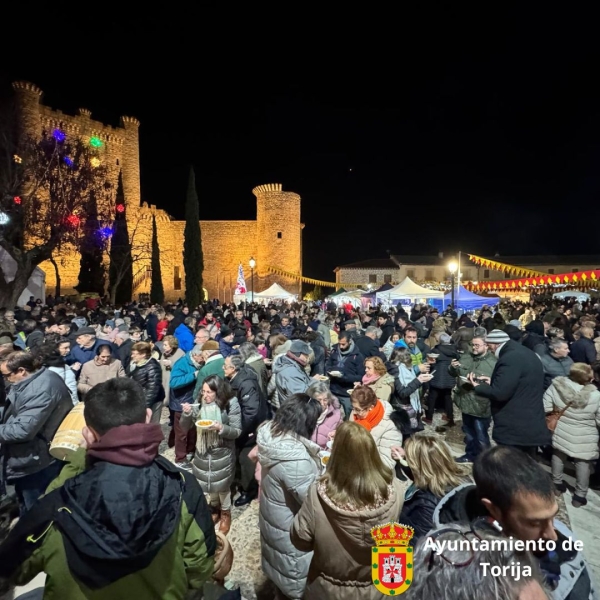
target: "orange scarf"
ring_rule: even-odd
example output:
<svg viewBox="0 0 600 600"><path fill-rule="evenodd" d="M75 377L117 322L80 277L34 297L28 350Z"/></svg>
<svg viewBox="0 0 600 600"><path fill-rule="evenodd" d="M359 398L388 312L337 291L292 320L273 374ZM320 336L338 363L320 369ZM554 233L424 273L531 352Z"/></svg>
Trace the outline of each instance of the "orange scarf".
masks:
<svg viewBox="0 0 600 600"><path fill-rule="evenodd" d="M384 416L384 406L382 402L378 400L377 404L362 418L358 418L354 413L354 421L365 428L369 432L376 426L381 422Z"/></svg>

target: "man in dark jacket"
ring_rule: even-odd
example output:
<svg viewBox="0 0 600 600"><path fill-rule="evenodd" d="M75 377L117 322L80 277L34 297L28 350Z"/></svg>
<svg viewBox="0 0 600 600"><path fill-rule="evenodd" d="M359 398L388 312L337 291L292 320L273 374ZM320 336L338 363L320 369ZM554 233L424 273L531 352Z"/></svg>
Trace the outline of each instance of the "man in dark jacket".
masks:
<svg viewBox="0 0 600 600"><path fill-rule="evenodd" d="M388 340L394 332L394 324L392 320L385 314L380 314L377 319L378 325L382 332L380 339L380 345L383 346Z"/></svg>
<svg viewBox="0 0 600 600"><path fill-rule="evenodd" d="M377 356L381 358L385 363L386 361L385 355L382 354L380 348L380 336L382 332L378 327L372 326L368 326L365 331L364 335L354 339L354 341L358 350L365 358Z"/></svg>
<svg viewBox="0 0 600 600"><path fill-rule="evenodd" d="M189 590L200 590L212 576L216 543L214 528L204 495L196 479L190 474L181 471L157 453L163 437L160 425L148 423L150 416L141 387L130 379L116 378L93 387L86 397L84 416L87 426L82 430L87 446L74 453L57 480L53 481L46 495L38 501L36 508L21 519L0 547L0 576L22 586L42 571L48 575L45 598L161 598L174 600L186 598Z"/></svg>
<svg viewBox="0 0 600 600"><path fill-rule="evenodd" d="M116 351L113 345L106 340L96 339L96 330L92 327L82 327L76 331L76 345L72 348L70 353L65 360L67 364L71 366L77 377L79 377L82 365L94 359L96 355L97 348L102 345L109 345L114 356L116 356Z"/></svg>
<svg viewBox="0 0 600 600"><path fill-rule="evenodd" d="M254 476L255 464L248 456L251 450L256 444L256 431L259 425L268 418L267 398L262 391L255 371L243 363L243 359L238 354L226 357L223 369L226 377L230 382L240 405L242 416L242 431L236 442L241 473L242 495L233 503L238 507L250 503L258 494L258 484Z"/></svg>
<svg viewBox="0 0 600 600"><path fill-rule="evenodd" d="M61 377L45 368L38 369L31 354L26 352L13 352L0 365L0 370L6 383L10 385L0 425L0 442L2 450L6 480L14 485L23 513L31 508L53 478L59 473L63 463L54 459L49 452L49 444L65 416L69 413L73 406L70 392Z"/></svg>
<svg viewBox="0 0 600 600"><path fill-rule="evenodd" d="M354 383L361 382L365 372L364 363L365 357L360 353L350 332L345 331L339 334L339 343L333 347L332 351L326 362L326 372L331 378L330 388L332 393L339 399L348 417L352 409L348 391L354 388Z"/></svg>
<svg viewBox="0 0 600 600"><path fill-rule="evenodd" d="M594 336L594 332L593 328L584 326L579 329L580 338L571 344L570 352L572 360L575 362L591 365L596 361L596 349L593 340Z"/></svg>
<svg viewBox="0 0 600 600"><path fill-rule="evenodd" d="M568 377L571 366L575 363L569 355L570 350L567 341L558 337L553 339L549 342L547 350L543 344L536 347L536 352L541 360L544 372L544 390L549 388L554 378L560 376Z"/></svg>
<svg viewBox="0 0 600 600"><path fill-rule="evenodd" d="M156 309L153 307L149 309L145 324L145 329L148 337L154 344L158 339L157 328L158 322L158 318L156 314Z"/></svg>
<svg viewBox="0 0 600 600"><path fill-rule="evenodd" d="M549 444L551 440L551 435L546 425L543 401L544 387L544 374L541 362L536 354L518 343L511 340L506 333L500 330L494 330L487 335L485 340L490 350L496 354L498 361L489 383L478 383L471 374L468 378L476 389L476 394L490 399L493 422L493 439L498 444L517 447L535 457L537 447ZM487 376L480 379L488 380Z"/></svg>

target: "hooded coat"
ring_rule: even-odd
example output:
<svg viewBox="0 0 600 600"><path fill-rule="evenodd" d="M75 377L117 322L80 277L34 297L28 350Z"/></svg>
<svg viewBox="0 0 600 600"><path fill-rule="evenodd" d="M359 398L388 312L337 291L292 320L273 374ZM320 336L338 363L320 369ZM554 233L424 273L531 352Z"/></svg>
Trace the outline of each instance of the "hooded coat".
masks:
<svg viewBox="0 0 600 600"><path fill-rule="evenodd" d="M216 543L214 528L204 495L192 475L181 471L164 458L157 456L162 433L158 425L138 424L113 428L86 451L82 449L74 454L48 492L18 523L0 547L0 575L21 586L43 571L47 574L44 596L47 600L87 600L94 598L161 600L181 600L190 589L200 590L211 577Z"/></svg>
<svg viewBox="0 0 600 600"><path fill-rule="evenodd" d="M273 365L273 376L275 380L278 398L280 405L290 398L293 394L300 393L305 393L312 382L310 378L300 364L285 354L277 360Z"/></svg>
<svg viewBox="0 0 600 600"><path fill-rule="evenodd" d="M578 538L561 521L555 519L553 525L557 535L556 550L552 558L544 555L538 558L542 572L554 579L559 574L558 585L550 594L551 600L592 600L596 598L589 572L589 568L583 552L575 549L572 543ZM455 523L470 523L478 517L489 517L489 514L478 498L476 486L468 482L455 488L443 497L437 505L433 519L434 527ZM571 544L564 545L570 538ZM558 573L552 573L558 568Z"/></svg>
<svg viewBox="0 0 600 600"><path fill-rule="evenodd" d="M310 566L304 600L345 600L349 598L357 600L375 600L382 597L381 593L373 586L371 574L372 553L371 549L374 544L371 534L371 528L392 521L397 521L403 505L406 485L394 478L393 490L388 499L383 505L376 508L354 510L350 511L336 506L319 489L318 483L312 484L307 498L299 512L294 519L291 535L292 542L296 548L307 552L315 551Z"/></svg>
<svg viewBox="0 0 600 600"><path fill-rule="evenodd" d="M192 472L200 484L205 493L222 493L229 490L234 479L236 458L235 441L241 433L242 423L240 406L236 398L232 398L229 402L228 410L221 410L221 416L223 428L218 434L222 441L222 445L211 448L201 455L197 445L192 462ZM182 413L179 424L183 431L188 431L199 417L200 411L198 406L194 411L188 414ZM198 436L203 435L199 431Z"/></svg>
<svg viewBox="0 0 600 600"><path fill-rule="evenodd" d="M313 553L299 550L291 543L290 532L294 517L299 511L308 493L309 488L320 472L319 446L308 439L287 433L277 437L273 436L270 422L259 429L257 434L258 456L262 473L259 524L261 535L262 568L265 573L286 596L295 599L303 598L309 568Z"/></svg>
<svg viewBox="0 0 600 600"><path fill-rule="evenodd" d="M594 460L599 457L598 444L599 438L598 427L600 427L600 392L593 384L581 385L566 377L556 377L544 395L544 407L547 414L555 410L563 410L567 404L570 404L558 421L552 440L552 444L555 449L564 452L567 456L584 460Z"/></svg>

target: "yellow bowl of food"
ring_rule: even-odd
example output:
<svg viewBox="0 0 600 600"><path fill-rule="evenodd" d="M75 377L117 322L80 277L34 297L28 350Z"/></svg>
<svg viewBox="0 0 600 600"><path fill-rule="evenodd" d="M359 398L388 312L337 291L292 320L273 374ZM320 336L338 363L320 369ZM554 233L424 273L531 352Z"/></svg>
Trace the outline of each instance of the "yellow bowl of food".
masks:
<svg viewBox="0 0 600 600"><path fill-rule="evenodd" d="M321 455L321 464L325 467L326 467L329 461L331 454L330 452L322 452Z"/></svg>
<svg viewBox="0 0 600 600"><path fill-rule="evenodd" d="M214 420L207 420L203 419L205 420L198 420L195 425L199 428L204 429L208 428L214 424Z"/></svg>

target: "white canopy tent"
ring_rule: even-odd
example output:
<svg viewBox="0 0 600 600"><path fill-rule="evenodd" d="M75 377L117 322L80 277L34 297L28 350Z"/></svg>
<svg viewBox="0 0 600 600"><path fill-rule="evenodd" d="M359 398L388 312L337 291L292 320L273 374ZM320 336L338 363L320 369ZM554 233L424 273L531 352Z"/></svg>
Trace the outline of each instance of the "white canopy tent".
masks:
<svg viewBox="0 0 600 600"><path fill-rule="evenodd" d="M285 300L291 300L297 297L296 295L288 292L278 284L274 282L270 287L263 291L254 294L254 298L260 300L274 300L278 299Z"/></svg>
<svg viewBox="0 0 600 600"><path fill-rule="evenodd" d="M40 299L45 303L46 295L46 286L45 282L46 278L45 272L41 268L36 266L28 281L27 288L21 294L17 302L17 306L24 306L32 296L36 299ZM11 256L2 248L0 248L0 267L2 270L6 281L9 283L14 280L17 269L17 264Z"/></svg>
<svg viewBox="0 0 600 600"><path fill-rule="evenodd" d="M368 292L363 290L355 289L357 290L349 291L345 292L339 295L333 296L332 299L335 303L339 305L344 304L351 304L355 307L361 305L361 297Z"/></svg>
<svg viewBox="0 0 600 600"><path fill-rule="evenodd" d="M407 276L400 284L386 291L382 292L376 294L376 302L383 302L387 301L408 299L412 300L429 299L443 299L446 292L439 290L433 290L420 286Z"/></svg>
<svg viewBox="0 0 600 600"><path fill-rule="evenodd" d="M577 290L567 290L553 294L553 298L561 299L574 298L581 302L585 301L589 301L591 297L590 294Z"/></svg>

